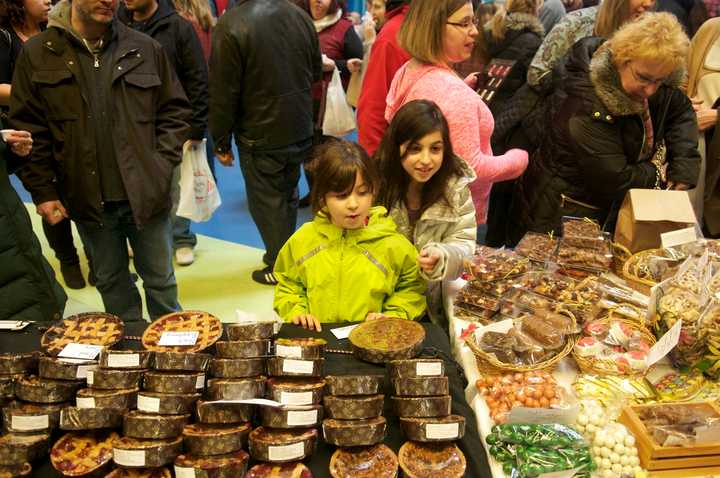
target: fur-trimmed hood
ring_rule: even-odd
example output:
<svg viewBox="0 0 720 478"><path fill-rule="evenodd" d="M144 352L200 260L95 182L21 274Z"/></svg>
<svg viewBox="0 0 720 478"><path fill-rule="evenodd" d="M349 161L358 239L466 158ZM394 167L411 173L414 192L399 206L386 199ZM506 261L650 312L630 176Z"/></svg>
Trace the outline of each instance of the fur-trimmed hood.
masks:
<svg viewBox="0 0 720 478"><path fill-rule="evenodd" d="M515 30L519 31L526 30L533 32L543 38L545 34L545 30L537 16L525 13L508 13L506 19L506 28L509 30Z"/></svg>
<svg viewBox="0 0 720 478"><path fill-rule="evenodd" d="M483 36L488 53L493 57L499 55L519 38L523 35L528 33L536 35L541 41L545 34L544 29L537 16L523 13L511 13L506 15L504 37L498 40L492 35L492 22L487 22L483 28ZM521 40L527 44L529 40Z"/></svg>

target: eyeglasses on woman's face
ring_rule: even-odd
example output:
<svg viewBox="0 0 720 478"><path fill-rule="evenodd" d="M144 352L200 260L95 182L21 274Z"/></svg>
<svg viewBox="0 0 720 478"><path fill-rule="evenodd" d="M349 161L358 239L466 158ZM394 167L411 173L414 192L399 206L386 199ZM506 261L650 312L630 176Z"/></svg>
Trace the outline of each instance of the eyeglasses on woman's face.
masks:
<svg viewBox="0 0 720 478"><path fill-rule="evenodd" d="M449 22L451 21L445 22L449 25L454 26L463 30L467 32L472 32L473 28L479 30L479 19L474 17L466 17L461 20L457 22Z"/></svg>

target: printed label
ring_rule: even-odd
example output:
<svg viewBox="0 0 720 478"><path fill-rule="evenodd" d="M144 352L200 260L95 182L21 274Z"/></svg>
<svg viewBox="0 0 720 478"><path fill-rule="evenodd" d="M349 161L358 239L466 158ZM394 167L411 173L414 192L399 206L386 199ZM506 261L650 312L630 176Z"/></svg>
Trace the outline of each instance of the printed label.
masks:
<svg viewBox="0 0 720 478"><path fill-rule="evenodd" d="M283 360L283 372L287 373L304 374L313 374L313 368L314 364L312 361L300 360Z"/></svg>
<svg viewBox="0 0 720 478"><path fill-rule="evenodd" d="M426 439L449 440L453 440L458 438L459 432L459 423L450 423L446 424L426 424Z"/></svg>
<svg viewBox="0 0 720 478"><path fill-rule="evenodd" d="M78 366L76 374L76 378L81 379L86 379L88 376L88 374L98 369L97 365L81 365L83 366Z"/></svg>
<svg viewBox="0 0 720 478"><path fill-rule="evenodd" d="M159 413L160 409L160 399L158 398L145 396L143 395L138 395L137 400L137 409L146 412Z"/></svg>
<svg viewBox="0 0 720 478"><path fill-rule="evenodd" d="M358 326L360 324L356 324L354 325L346 326L338 328L332 329L331 328L331 332L340 340L348 338L352 330Z"/></svg>
<svg viewBox="0 0 720 478"><path fill-rule="evenodd" d="M285 461L299 459L303 457L305 453L304 442L300 442L294 444L282 446L268 446L268 455L269 461Z"/></svg>
<svg viewBox="0 0 720 478"><path fill-rule="evenodd" d="M115 463L122 466L143 467L145 466L145 451L141 450L128 450L113 448L113 459Z"/></svg>
<svg viewBox="0 0 720 478"><path fill-rule="evenodd" d="M176 478L194 478L196 477L195 470L194 468L178 467L180 466L175 465L174 467L175 475Z"/></svg>
<svg viewBox="0 0 720 478"><path fill-rule="evenodd" d="M289 411L287 417L287 424L290 426L308 426L317 424L318 414L318 410L310 410L308 411Z"/></svg>
<svg viewBox="0 0 720 478"><path fill-rule="evenodd" d="M313 396L312 392L280 392L280 402L284 405L311 405L313 402Z"/></svg>
<svg viewBox="0 0 720 478"><path fill-rule="evenodd" d="M95 359L103 348L101 345L96 345L73 343L68 343L58 355L60 357L80 359L91 360L95 360Z"/></svg>
<svg viewBox="0 0 720 478"><path fill-rule="evenodd" d="M276 343L276 356L280 357L297 358L302 358L302 348L298 346L294 346L278 345Z"/></svg>
<svg viewBox="0 0 720 478"><path fill-rule="evenodd" d="M93 385L94 383L94 370L86 370L86 378L88 385ZM79 366L78 369L78 378L82 378L79 376L81 371Z"/></svg>
<svg viewBox="0 0 720 478"><path fill-rule="evenodd" d="M416 365L416 376L442 376L442 362L418 362Z"/></svg>
<svg viewBox="0 0 720 478"><path fill-rule="evenodd" d="M43 430L49 428L49 415L39 415L37 416L12 416L11 423L11 428L18 431L22 431Z"/></svg>
<svg viewBox="0 0 720 478"><path fill-rule="evenodd" d="M697 241L697 232L695 226L692 227L681 229L660 234L661 241L663 249L677 246L688 243Z"/></svg>
<svg viewBox="0 0 720 478"><path fill-rule="evenodd" d="M575 422L579 410L577 406L564 409L536 408L520 407L513 408L510 412L507 419L507 423L539 424L554 423L569 425Z"/></svg>
<svg viewBox="0 0 720 478"><path fill-rule="evenodd" d="M188 331L184 332L163 332L158 345L163 346L192 346L196 344L199 335L199 331Z"/></svg>
<svg viewBox="0 0 720 478"><path fill-rule="evenodd" d="M140 354L116 354L110 353L107 357L107 366L110 368L117 368L136 367L140 367Z"/></svg>
<svg viewBox="0 0 720 478"><path fill-rule="evenodd" d="M77 408L96 408L95 401L96 400L92 397L77 397L76 400L76 404Z"/></svg>
<svg viewBox="0 0 720 478"><path fill-rule="evenodd" d="M657 342L656 344L651 347L647 355L646 360L647 367L651 366L668 354L678 343L680 338L682 323L679 319Z"/></svg>
<svg viewBox="0 0 720 478"><path fill-rule="evenodd" d="M202 374L198 376L196 380L196 384L195 388L198 389L203 389L205 386L205 376L206 375Z"/></svg>

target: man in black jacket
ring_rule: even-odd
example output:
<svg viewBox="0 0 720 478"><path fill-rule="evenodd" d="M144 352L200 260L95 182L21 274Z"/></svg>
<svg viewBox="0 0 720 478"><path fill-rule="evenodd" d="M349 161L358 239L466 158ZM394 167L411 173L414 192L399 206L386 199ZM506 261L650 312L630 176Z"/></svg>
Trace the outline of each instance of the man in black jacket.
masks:
<svg viewBox="0 0 720 478"><path fill-rule="evenodd" d="M160 43L168 56L192 106L191 127L188 139L191 147L201 147L207 126L208 104L208 73L201 46L192 24L177 13L169 0L124 0L124 4L119 7L118 18L124 23L134 29L148 35ZM174 214L179 198L179 167L175 173L172 184L173 206L173 243L176 261L180 265L190 265L194 260L193 249L198 241L195 234L190 231L190 220Z"/></svg>
<svg viewBox="0 0 720 478"><path fill-rule="evenodd" d="M322 77L321 58L317 35L309 15L287 1L271 0L241 0L221 17L215 30L210 65L210 130L216 145L216 155L223 165L232 166L231 140L233 133L240 153L240 165L246 184L249 209L265 244L264 268L252 273L255 282L271 285L277 284L272 269L279 250L295 230L297 215L297 187L301 166L312 143L313 129L312 83Z"/></svg>
<svg viewBox="0 0 720 478"><path fill-rule="evenodd" d="M113 0L62 0L51 12L48 28L25 43L16 65L10 104L10 127L31 132L34 142L32 156L18 173L42 217L52 225L69 216L75 221L84 243L90 250L97 278L97 286L107 311L129 321L142 318L142 305L138 291L130 276L127 243L128 239L134 250L136 270L142 278L149 314L153 318L179 309L170 240L170 184L173 171L179 160L181 147L187 136L188 101L161 46L146 36L130 29L115 20Z"/></svg>

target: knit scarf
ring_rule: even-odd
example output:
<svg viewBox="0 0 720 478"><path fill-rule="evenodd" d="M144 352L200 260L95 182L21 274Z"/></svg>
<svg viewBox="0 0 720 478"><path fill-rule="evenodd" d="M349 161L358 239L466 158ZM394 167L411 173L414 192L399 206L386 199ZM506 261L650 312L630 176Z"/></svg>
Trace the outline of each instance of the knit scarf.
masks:
<svg viewBox="0 0 720 478"><path fill-rule="evenodd" d="M334 15L328 15L318 20L313 20L314 25L317 33L319 33L325 29L337 23L341 19L343 14L342 9L338 9Z"/></svg>

